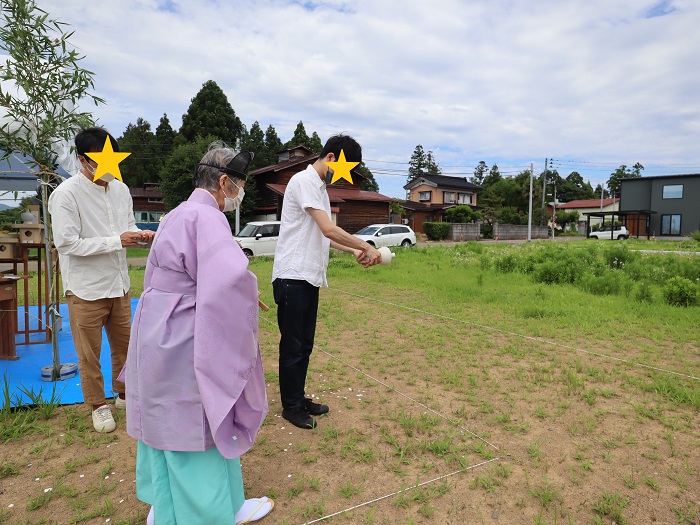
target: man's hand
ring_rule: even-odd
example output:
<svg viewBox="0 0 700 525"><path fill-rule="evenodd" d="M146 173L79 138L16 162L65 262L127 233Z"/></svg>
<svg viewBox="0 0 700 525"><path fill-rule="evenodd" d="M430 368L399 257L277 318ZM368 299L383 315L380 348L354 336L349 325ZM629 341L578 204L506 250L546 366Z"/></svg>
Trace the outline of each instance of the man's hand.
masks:
<svg viewBox="0 0 700 525"><path fill-rule="evenodd" d="M358 250L354 250L353 252L355 255L357 262L366 268L381 263L381 254L374 248L370 246L366 251Z"/></svg>
<svg viewBox="0 0 700 525"><path fill-rule="evenodd" d="M141 230L143 231L139 232L141 235L141 242L144 243L151 243L153 240L156 234L156 232L149 230Z"/></svg>
<svg viewBox="0 0 700 525"><path fill-rule="evenodd" d="M143 242L142 231L134 232L128 231L121 234L120 236L122 247L130 247L137 246L139 242Z"/></svg>

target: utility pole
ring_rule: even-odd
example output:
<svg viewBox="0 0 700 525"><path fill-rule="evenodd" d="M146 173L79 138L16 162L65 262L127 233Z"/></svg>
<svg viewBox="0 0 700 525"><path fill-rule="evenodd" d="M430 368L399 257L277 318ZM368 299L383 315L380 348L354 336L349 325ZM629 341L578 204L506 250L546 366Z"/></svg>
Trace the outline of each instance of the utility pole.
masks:
<svg viewBox="0 0 700 525"><path fill-rule="evenodd" d="M529 202L528 225L528 231L527 240L530 241L532 240L532 224L533 202L533 185L534 165L535 164L531 163L530 168L530 181Z"/></svg>
<svg viewBox="0 0 700 525"><path fill-rule="evenodd" d="M554 198L553 203L552 224L552 240L556 239L555 238L556 218L556 181L554 181L554 191L553 196Z"/></svg>
<svg viewBox="0 0 700 525"><path fill-rule="evenodd" d="M542 207L543 213L545 210L545 200L546 192L547 170L548 160L546 157L545 161L545 165L543 175L543 181L542 202ZM542 217L546 217L546 213L544 213Z"/></svg>

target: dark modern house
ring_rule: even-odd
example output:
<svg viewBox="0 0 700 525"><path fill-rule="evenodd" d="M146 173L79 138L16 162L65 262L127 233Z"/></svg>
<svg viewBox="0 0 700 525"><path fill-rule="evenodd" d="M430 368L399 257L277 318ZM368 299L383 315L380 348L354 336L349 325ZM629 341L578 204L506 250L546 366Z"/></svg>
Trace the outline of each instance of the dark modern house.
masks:
<svg viewBox="0 0 700 525"><path fill-rule="evenodd" d="M700 229L700 174L687 174L685 175L668 175L621 179L620 214L626 216L627 226L632 236L687 236L693 231Z"/></svg>

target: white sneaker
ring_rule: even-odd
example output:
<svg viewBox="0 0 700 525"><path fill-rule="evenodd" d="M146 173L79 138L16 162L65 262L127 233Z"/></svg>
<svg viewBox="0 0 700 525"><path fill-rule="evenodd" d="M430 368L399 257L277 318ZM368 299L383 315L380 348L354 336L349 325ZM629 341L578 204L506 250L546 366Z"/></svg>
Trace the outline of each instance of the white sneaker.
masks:
<svg viewBox="0 0 700 525"><path fill-rule="evenodd" d="M116 409L126 409L127 404L126 399L123 399L117 396L114 403Z"/></svg>
<svg viewBox="0 0 700 525"><path fill-rule="evenodd" d="M108 433L114 431L116 427L115 421L113 418L110 407L107 405L103 405L92 412L93 425L96 431L102 433Z"/></svg>

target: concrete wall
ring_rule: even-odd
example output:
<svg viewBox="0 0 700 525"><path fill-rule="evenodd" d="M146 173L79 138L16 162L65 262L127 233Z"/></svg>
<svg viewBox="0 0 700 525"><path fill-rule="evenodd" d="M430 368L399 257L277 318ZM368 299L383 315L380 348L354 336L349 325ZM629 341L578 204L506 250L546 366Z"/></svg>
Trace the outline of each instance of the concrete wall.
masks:
<svg viewBox="0 0 700 525"><path fill-rule="evenodd" d="M450 234L449 238L453 241L462 241L479 240L481 233L480 234L481 226L481 222L479 221L473 223L451 223L450 228Z"/></svg>
<svg viewBox="0 0 700 525"><path fill-rule="evenodd" d="M528 225L518 225L500 224L497 222L493 222L493 232L492 234L494 239L505 240L527 239ZM548 226L538 226L532 225L532 239L543 239L548 238L550 234Z"/></svg>

